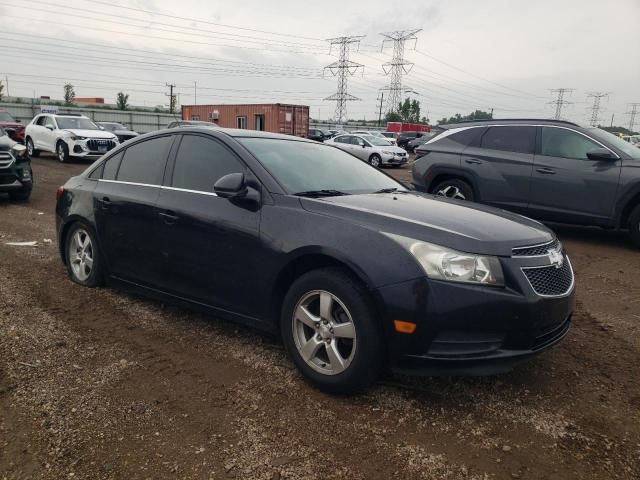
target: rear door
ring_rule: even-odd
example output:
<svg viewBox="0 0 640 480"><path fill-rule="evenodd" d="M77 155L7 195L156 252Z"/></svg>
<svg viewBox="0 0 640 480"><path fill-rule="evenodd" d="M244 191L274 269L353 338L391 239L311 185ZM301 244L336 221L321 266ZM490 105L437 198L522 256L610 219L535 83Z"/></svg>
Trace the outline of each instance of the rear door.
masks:
<svg viewBox="0 0 640 480"><path fill-rule="evenodd" d="M254 284L249 279L261 261L259 235L260 209L252 205L216 196L213 189L215 182L223 176L232 173L248 173L247 168L231 149L218 140L206 135L184 134L176 151L172 172L161 192L157 204L157 212L163 221L160 236L162 240L165 273L162 277L162 289L176 295L227 310L251 315L253 302L247 300L255 297Z"/></svg>
<svg viewBox="0 0 640 480"><path fill-rule="evenodd" d="M475 187L478 198L481 202L516 211L525 212L529 201L536 135L536 126L513 125L511 126L491 126L462 153L461 160L461 166L471 173L476 182Z"/></svg>
<svg viewBox="0 0 640 480"><path fill-rule="evenodd" d="M333 141L336 147L347 152L352 153L353 145L351 144L351 140L352 136L348 135L342 135L337 137L333 139Z"/></svg>
<svg viewBox="0 0 640 480"><path fill-rule="evenodd" d="M567 127L551 126L544 126L540 128L540 138L534 163L530 209L532 215L542 219L582 223L608 224L614 206L621 168L621 160L590 160L586 153L604 146L587 135Z"/></svg>
<svg viewBox="0 0 640 480"><path fill-rule="evenodd" d="M167 158L174 136L166 135L139 142L111 157L105 163L102 175L94 192L94 209L100 245L108 265L110 274L129 281L156 287L160 284L162 256L161 247L162 222L156 213L155 207L163 180Z"/></svg>

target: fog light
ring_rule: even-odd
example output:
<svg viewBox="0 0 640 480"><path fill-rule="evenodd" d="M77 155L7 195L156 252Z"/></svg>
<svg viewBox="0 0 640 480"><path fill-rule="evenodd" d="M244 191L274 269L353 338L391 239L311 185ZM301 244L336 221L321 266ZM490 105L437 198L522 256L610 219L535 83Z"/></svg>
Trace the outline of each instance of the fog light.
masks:
<svg viewBox="0 0 640 480"><path fill-rule="evenodd" d="M412 334L415 332L416 328L416 324L412 322L410 322L399 320L394 320L394 326L396 331L400 333L408 334Z"/></svg>
<svg viewBox="0 0 640 480"><path fill-rule="evenodd" d="M74 153L82 153L83 151L82 147L79 145L75 145L73 151L74 149Z"/></svg>
<svg viewBox="0 0 640 480"><path fill-rule="evenodd" d="M31 175L29 170L23 170L22 175L23 180L29 180L31 179Z"/></svg>

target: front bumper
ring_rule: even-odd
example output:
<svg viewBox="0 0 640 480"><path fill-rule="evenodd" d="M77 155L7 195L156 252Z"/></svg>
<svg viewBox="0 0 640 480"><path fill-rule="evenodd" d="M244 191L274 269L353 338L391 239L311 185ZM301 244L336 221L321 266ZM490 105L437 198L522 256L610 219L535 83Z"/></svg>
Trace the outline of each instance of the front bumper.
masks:
<svg viewBox="0 0 640 480"><path fill-rule="evenodd" d="M67 145L70 157L93 159L97 159L120 144L117 140L98 139L72 140L66 137L65 141Z"/></svg>
<svg viewBox="0 0 640 480"><path fill-rule="evenodd" d="M27 160L26 162L14 162L9 166L4 168L0 168L0 192L8 192L32 189L33 182L30 164Z"/></svg>
<svg viewBox="0 0 640 480"><path fill-rule="evenodd" d="M383 165L402 165L407 163L408 159L408 155L405 153L404 155L396 154L392 155L386 154L381 155Z"/></svg>
<svg viewBox="0 0 640 480"><path fill-rule="evenodd" d="M375 291L385 318L383 322L388 343L390 360L394 369L415 374L494 374L509 370L518 363L560 341L568 332L575 303L573 286L565 296L545 297L537 295L520 271L520 265L508 265L503 262L503 269L508 282L505 288L489 287L433 280L424 277L379 288ZM396 332L392 326L395 319L416 323L416 331L410 335Z"/></svg>

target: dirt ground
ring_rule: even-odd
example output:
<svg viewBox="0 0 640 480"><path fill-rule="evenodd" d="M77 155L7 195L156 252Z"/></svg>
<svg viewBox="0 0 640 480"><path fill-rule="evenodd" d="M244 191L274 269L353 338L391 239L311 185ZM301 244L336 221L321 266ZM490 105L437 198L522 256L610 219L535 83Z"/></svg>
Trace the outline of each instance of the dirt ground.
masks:
<svg viewBox="0 0 640 480"><path fill-rule="evenodd" d="M109 289L85 289L69 281L55 248L54 209L56 187L86 167L79 164L63 165L48 157L33 161L37 185L30 203L16 204L0 196L0 479L153 479L168 478L191 479L577 479L640 478L640 252L631 248L622 234L583 228L555 227L571 256L576 271L578 304L573 327L564 342L510 373L488 378L407 378L388 374L364 396L333 397L314 390L299 377L276 340L190 311L131 296ZM9 247L5 242L38 240L37 247ZM408 169L389 171L406 179Z"/></svg>

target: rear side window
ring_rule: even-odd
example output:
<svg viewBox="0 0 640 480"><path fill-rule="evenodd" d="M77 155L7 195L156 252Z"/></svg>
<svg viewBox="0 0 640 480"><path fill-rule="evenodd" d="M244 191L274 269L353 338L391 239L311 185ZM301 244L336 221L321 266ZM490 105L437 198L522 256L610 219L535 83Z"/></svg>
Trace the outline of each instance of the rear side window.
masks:
<svg viewBox="0 0 640 480"><path fill-rule="evenodd" d="M481 145L482 148L504 151L522 153L534 153L535 139L535 127L523 126L498 126L489 128L482 138Z"/></svg>
<svg viewBox="0 0 640 480"><path fill-rule="evenodd" d="M574 159L588 159L587 153L595 149L601 148L601 146L583 135L571 130L560 128L542 127L541 151L541 155Z"/></svg>
<svg viewBox="0 0 640 480"><path fill-rule="evenodd" d="M164 136L150 139L136 144L126 149L124 156L117 174L117 180L126 182L141 183L152 185L161 185L168 151L173 136Z"/></svg>
<svg viewBox="0 0 640 480"><path fill-rule="evenodd" d="M216 181L223 176L232 173L238 173L246 171L243 164L225 147L219 142L207 137L192 135L185 135L179 147L174 168L172 182L173 187L206 192L213 192L213 187Z"/></svg>
<svg viewBox="0 0 640 480"><path fill-rule="evenodd" d="M111 157L104 162L104 166L102 175L102 179L107 180L115 180L117 171L124 154L125 153L121 152Z"/></svg>

